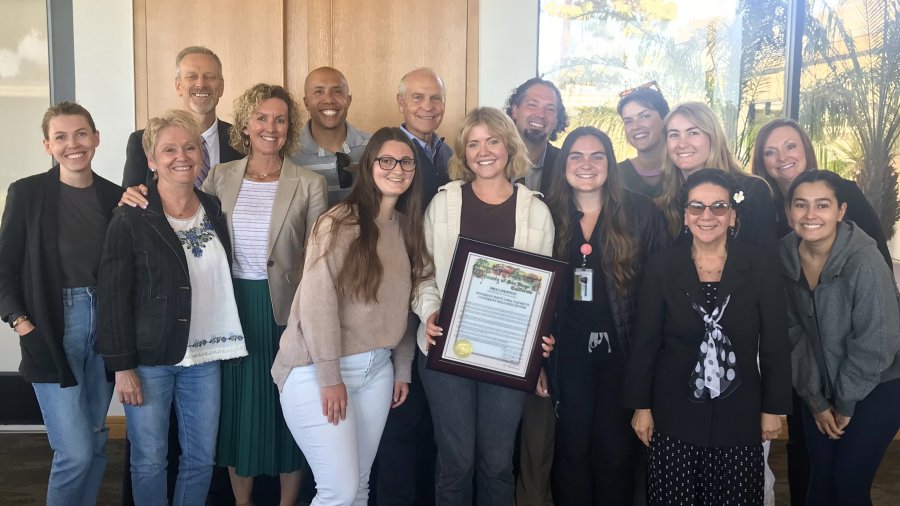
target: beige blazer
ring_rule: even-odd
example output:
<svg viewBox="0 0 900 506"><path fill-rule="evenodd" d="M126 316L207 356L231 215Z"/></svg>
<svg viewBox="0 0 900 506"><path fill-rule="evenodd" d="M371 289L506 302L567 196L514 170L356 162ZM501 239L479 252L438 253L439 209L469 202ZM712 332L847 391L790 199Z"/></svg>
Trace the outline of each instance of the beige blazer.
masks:
<svg viewBox="0 0 900 506"><path fill-rule="evenodd" d="M289 316L291 304L302 274L306 242L319 215L327 209L327 185L324 177L297 165L286 158L283 163L272 210L267 247L267 265L269 288L275 321L280 325L285 325ZM234 235L232 215L247 165L248 157L217 165L210 171L202 186L202 191L220 198L222 209L227 217L228 228L233 241Z"/></svg>

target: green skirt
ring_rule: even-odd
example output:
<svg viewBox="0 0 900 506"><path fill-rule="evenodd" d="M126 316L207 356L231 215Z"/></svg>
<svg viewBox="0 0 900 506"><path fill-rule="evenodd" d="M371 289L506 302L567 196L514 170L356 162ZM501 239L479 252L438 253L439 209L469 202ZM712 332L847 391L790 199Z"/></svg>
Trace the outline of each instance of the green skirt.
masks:
<svg viewBox="0 0 900 506"><path fill-rule="evenodd" d="M267 280L246 280L234 279L234 294L249 356L223 363L221 412L217 446L216 465L234 467L239 476L277 475L303 469L305 460L284 420L279 400L279 394L270 372L279 347L279 340L285 327L277 325L274 318Z"/></svg>

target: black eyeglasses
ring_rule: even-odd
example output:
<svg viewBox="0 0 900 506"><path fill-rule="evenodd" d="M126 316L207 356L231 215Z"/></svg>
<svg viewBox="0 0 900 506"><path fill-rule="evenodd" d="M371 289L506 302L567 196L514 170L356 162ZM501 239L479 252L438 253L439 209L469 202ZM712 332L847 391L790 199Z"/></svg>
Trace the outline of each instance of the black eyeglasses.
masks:
<svg viewBox="0 0 900 506"><path fill-rule="evenodd" d="M413 172L416 167L416 163L415 159L409 158L396 159L396 158L385 156L375 158L382 170L389 171L393 170L398 164L404 172Z"/></svg>
<svg viewBox="0 0 900 506"><path fill-rule="evenodd" d="M730 203L723 201L717 201L707 205L697 201L690 201L685 205L686 212L693 216L699 216L704 213L705 209L709 208L713 215L719 217L724 216L731 208Z"/></svg>
<svg viewBox="0 0 900 506"><path fill-rule="evenodd" d="M336 158L336 168L339 187L342 189L350 188L353 183L353 175L346 169L351 165L352 160L348 154L342 152L338 152L335 154Z"/></svg>
<svg viewBox="0 0 900 506"><path fill-rule="evenodd" d="M656 91L662 96L662 92L656 80L648 82L632 88L628 88L624 90L619 93L619 97L622 98L636 91L643 89L652 89Z"/></svg>

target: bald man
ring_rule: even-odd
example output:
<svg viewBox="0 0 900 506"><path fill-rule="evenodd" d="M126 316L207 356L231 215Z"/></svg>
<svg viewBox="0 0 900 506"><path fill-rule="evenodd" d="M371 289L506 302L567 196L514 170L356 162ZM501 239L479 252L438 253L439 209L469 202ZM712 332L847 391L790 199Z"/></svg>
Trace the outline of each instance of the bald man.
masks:
<svg viewBox="0 0 900 506"><path fill-rule="evenodd" d="M310 118L300 135L300 146L297 152L291 156L292 162L325 176L328 186L328 206L344 199L349 193L353 181L347 167L342 167L348 158L342 156L341 168L339 168L337 152L345 154L353 164L358 163L362 153L371 135L361 131L351 125L346 119L352 100L347 79L339 70L329 67L320 67L309 73L305 80L303 101Z"/></svg>

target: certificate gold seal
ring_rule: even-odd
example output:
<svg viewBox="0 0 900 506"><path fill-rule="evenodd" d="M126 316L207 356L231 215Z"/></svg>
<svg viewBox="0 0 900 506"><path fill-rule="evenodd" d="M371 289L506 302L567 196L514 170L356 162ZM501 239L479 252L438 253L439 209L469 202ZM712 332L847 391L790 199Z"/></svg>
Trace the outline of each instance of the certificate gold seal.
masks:
<svg viewBox="0 0 900 506"><path fill-rule="evenodd" d="M454 345L454 352L458 358L465 358L472 354L473 348L471 342L467 340L462 339L457 341Z"/></svg>

